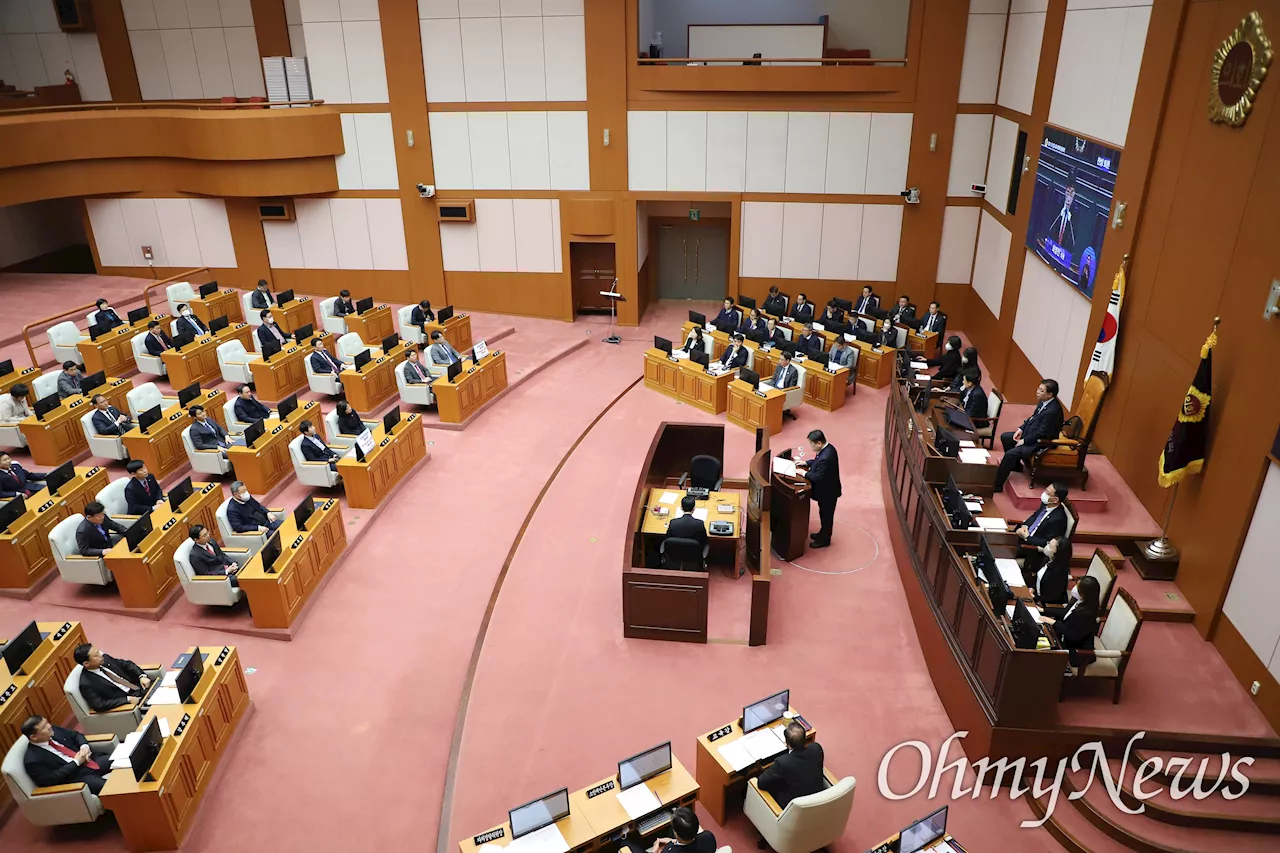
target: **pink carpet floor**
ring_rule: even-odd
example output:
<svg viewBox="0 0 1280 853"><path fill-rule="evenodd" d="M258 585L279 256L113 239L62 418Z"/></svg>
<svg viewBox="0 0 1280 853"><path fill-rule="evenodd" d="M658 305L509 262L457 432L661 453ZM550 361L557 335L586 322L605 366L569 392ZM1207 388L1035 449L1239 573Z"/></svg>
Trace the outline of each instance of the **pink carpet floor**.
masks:
<svg viewBox="0 0 1280 853"><path fill-rule="evenodd" d="M600 344L608 321L587 317L574 324L477 315L475 329L517 328L498 345L512 354L511 370L537 370L461 431L429 430L431 458L367 524L289 643L239 634L184 615L182 601L158 622L67 607L64 602L0 600L0 626L18 626L30 618L83 620L90 639L115 655L166 661L191 643L238 645L257 710L219 772L183 849L201 852L275 851L428 849L453 850L458 839L502 821L507 808L560 786L576 788L609 775L618 759L666 739L692 769L695 737L734 718L742 704L786 686L820 733L832 769L859 779L852 820L834 850L858 853L934 807L923 794L897 803L876 791L877 766L889 748L911 738L937 746L953 731L923 663L894 562L880 490L884 392L863 388L835 415L804 409L773 444L798 447L809 429L821 427L841 452L844 489L833 547L778 566L767 647L746 647L746 579L714 578L710 644L703 646L622 639L618 576L631 494L653 432L662 421L723 422L638 385L642 354L655 333L673 336L689 305L659 303L617 348ZM1263 731L1246 697L1217 688L1235 682L1223 667L1198 672L1196 702L1157 708L1182 675L1154 663L1157 649L1174 654L1196 634L1143 632L1154 653L1148 671L1132 671L1121 706L1081 701L1100 725L1128 726L1146 713L1162 723L1208 718L1232 732ZM974 850L1057 851L1047 832L1017 828L1031 813L1025 802L1002 799L952 803L950 829ZM0 827L0 850L81 852L124 849L110 823L66 832L34 828L19 816ZM470 688L452 788L445 796L450 751L477 634L487 625ZM751 433L726 425L726 475L742 477L753 445ZM722 842L751 851L755 838L741 816L715 829ZM581 336L591 342L553 361L557 345ZM890 779L903 789L911 769L896 765ZM272 504L289 504L300 491L292 484Z"/></svg>

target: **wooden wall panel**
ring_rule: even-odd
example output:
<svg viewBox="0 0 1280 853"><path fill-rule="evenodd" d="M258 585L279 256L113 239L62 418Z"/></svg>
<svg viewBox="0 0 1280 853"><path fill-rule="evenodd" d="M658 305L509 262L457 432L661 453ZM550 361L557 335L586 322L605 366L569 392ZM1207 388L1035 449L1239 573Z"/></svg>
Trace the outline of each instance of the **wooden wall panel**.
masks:
<svg viewBox="0 0 1280 853"><path fill-rule="evenodd" d="M130 42L127 31L121 0L91 0L95 31L98 40L112 101L136 103L142 100Z"/></svg>
<svg viewBox="0 0 1280 853"><path fill-rule="evenodd" d="M592 190L625 191L628 185L627 124L627 64L632 51L628 50L626 18L627 6L615 0L587 0L584 4L586 49L587 103L590 168L590 186ZM604 134L607 129L610 135L610 145L604 146Z"/></svg>
<svg viewBox="0 0 1280 853"><path fill-rule="evenodd" d="M555 319L563 319L572 313L571 296L567 275L555 274L519 273L447 272L443 275L450 301L459 309Z"/></svg>
<svg viewBox="0 0 1280 853"><path fill-rule="evenodd" d="M285 6L283 0L250 0L256 39L260 57L291 56L291 47L287 25Z"/></svg>
<svg viewBox="0 0 1280 853"><path fill-rule="evenodd" d="M372 296L377 300L404 304L412 301L410 295L410 275L408 271L370 270L322 270L278 269L271 270L275 290L292 289L298 292L322 298L336 295L345 288L360 296Z"/></svg>
<svg viewBox="0 0 1280 853"><path fill-rule="evenodd" d="M226 198L225 205L239 272L239 282L237 286L248 288L255 286L258 280L264 279L272 284L273 278L265 238L259 213L257 198ZM273 284L273 290L285 289Z"/></svg>
<svg viewBox="0 0 1280 853"><path fill-rule="evenodd" d="M617 201L613 196L602 197L598 195L589 197L562 195L560 204L561 216L561 229L563 233L580 236L606 236L620 233L616 223Z"/></svg>
<svg viewBox="0 0 1280 853"><path fill-rule="evenodd" d="M1273 728L1280 730L1280 683L1269 671L1266 664L1258 658L1247 642L1227 617L1222 616L1212 641L1224 660L1240 682L1247 686L1258 680L1262 686L1253 700Z"/></svg>

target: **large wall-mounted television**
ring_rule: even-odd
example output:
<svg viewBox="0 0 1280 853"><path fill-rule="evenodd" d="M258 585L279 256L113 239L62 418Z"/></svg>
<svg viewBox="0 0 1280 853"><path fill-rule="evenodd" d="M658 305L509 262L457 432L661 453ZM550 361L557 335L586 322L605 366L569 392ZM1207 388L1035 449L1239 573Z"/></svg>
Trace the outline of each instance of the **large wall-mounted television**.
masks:
<svg viewBox="0 0 1280 853"><path fill-rule="evenodd" d="M1107 232L1121 151L1057 128L1046 126L1040 146L1040 154L1025 245L1066 280L1088 297L1092 297L1102 245Z"/></svg>

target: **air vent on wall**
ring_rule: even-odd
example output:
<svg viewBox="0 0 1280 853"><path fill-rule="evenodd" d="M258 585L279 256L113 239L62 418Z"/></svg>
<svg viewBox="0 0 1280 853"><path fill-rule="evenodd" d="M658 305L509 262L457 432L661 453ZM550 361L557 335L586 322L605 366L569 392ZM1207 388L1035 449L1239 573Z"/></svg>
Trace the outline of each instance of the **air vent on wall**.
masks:
<svg viewBox="0 0 1280 853"><path fill-rule="evenodd" d="M442 222L471 222L475 221L473 200L456 200L442 199L437 201L438 220Z"/></svg>
<svg viewBox="0 0 1280 853"><path fill-rule="evenodd" d="M52 0L60 29L69 32L94 32L94 22L91 4L91 0Z"/></svg>
<svg viewBox="0 0 1280 853"><path fill-rule="evenodd" d="M282 221L294 221L294 207L291 199L265 199L259 201L259 214L261 220Z"/></svg>

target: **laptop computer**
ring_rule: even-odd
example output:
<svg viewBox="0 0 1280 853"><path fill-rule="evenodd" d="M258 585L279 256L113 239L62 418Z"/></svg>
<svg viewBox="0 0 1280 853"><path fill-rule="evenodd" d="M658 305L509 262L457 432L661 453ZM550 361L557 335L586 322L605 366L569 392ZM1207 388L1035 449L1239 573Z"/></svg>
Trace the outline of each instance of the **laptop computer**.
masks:
<svg viewBox="0 0 1280 853"><path fill-rule="evenodd" d="M963 410L947 407L944 411L944 416L949 423L959 429L971 432L975 432L975 427L967 414Z"/></svg>

